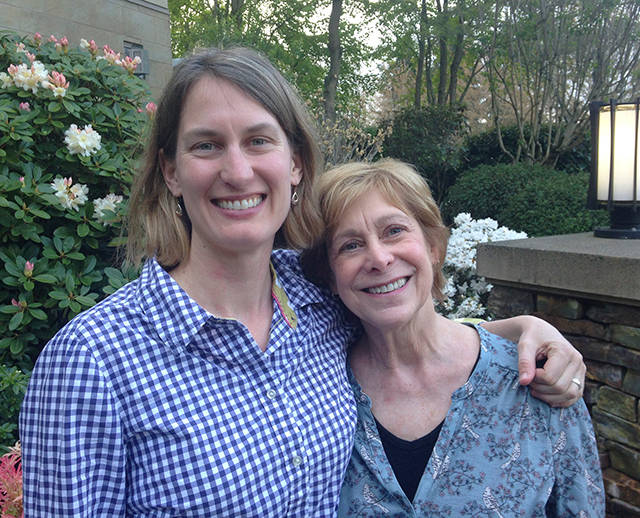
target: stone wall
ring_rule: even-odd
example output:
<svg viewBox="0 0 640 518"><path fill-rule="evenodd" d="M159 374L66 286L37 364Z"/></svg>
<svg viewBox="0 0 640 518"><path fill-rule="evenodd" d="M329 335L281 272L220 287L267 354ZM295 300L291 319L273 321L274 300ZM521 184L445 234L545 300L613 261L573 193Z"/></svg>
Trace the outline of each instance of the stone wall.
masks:
<svg viewBox="0 0 640 518"><path fill-rule="evenodd" d="M596 238L590 233L482 244L478 248L477 265L479 274L485 276L494 285L488 305L496 317L507 317L519 314L531 314L541 317L556 326L582 354L588 369L584 397L591 414L599 446L607 499L607 517L640 518L640 241Z"/></svg>

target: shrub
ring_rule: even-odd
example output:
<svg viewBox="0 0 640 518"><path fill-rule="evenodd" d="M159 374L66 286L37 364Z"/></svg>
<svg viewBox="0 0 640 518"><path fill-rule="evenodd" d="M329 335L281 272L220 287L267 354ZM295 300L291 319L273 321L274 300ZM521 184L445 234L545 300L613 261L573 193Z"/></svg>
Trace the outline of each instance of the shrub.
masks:
<svg viewBox="0 0 640 518"><path fill-rule="evenodd" d="M588 173L569 174L543 166L519 164L500 164L493 166L481 166L464 172L450 191L441 209L446 221L450 221L457 213L468 212L474 218L494 218L501 224L513 229L525 232L531 236L538 236L589 231L597 224L605 224L609 215L603 210L594 211L586 209Z"/></svg>
<svg viewBox="0 0 640 518"><path fill-rule="evenodd" d="M563 172L554 171L546 177L534 177L520 190L513 193L508 204L501 213L500 221L511 227L523 230L533 236L554 235L590 231L596 226L608 226L608 213L604 210L586 210L586 204L589 176L586 172L569 175Z"/></svg>
<svg viewBox="0 0 640 518"><path fill-rule="evenodd" d="M463 161L462 167L467 170L482 165L494 165L502 163L512 163L513 161L500 147L496 128L494 127L488 130L465 137ZM556 160L553 168L570 173L581 171L588 171L590 167L590 138L588 134L583 136L570 148L557 153L553 152L552 160ZM515 155L519 138L519 131L516 125L510 125L501 128L501 134L504 146L510 152ZM546 145L546 136L542 135L538 144L542 150ZM530 129L525 125L524 132L524 137L527 141L530 136ZM554 126L554 134L557 129Z"/></svg>
<svg viewBox="0 0 640 518"><path fill-rule="evenodd" d="M0 422L0 454L3 446L14 444L18 440L17 419L21 403L27 387L29 376L16 368L0 365L0 415L4 418L10 418L10 420L5 422Z"/></svg>
<svg viewBox="0 0 640 518"><path fill-rule="evenodd" d="M455 181L458 169L461 164L462 138L466 131L465 119L462 111L455 107L445 106L431 106L417 110L412 108L399 112L392 121L387 121L382 127L392 125L392 131L384 138L383 156L394 157L413 164L429 183L434 197L438 203L443 199L449 188Z"/></svg>
<svg viewBox="0 0 640 518"><path fill-rule="evenodd" d="M489 218L474 220L466 212L456 215L449 242L443 268L447 281L443 292L446 298L436 304L438 312L450 318L486 318L490 317L486 307L489 293L493 286L482 277L477 275L476 266L476 248L479 243L526 238L527 234L513 231L505 227L499 227L496 221Z"/></svg>
<svg viewBox="0 0 640 518"><path fill-rule="evenodd" d="M79 48L71 48L66 38L44 40L38 35L23 38L11 33L1 33L0 38L0 264L0 363L29 372L43 344L71 318L132 278L136 272L115 268L115 249L122 239L121 225L132 176L153 107L145 84L133 75L137 61L121 57L106 46L99 52L96 43L83 40ZM2 414L10 422L15 416Z"/></svg>

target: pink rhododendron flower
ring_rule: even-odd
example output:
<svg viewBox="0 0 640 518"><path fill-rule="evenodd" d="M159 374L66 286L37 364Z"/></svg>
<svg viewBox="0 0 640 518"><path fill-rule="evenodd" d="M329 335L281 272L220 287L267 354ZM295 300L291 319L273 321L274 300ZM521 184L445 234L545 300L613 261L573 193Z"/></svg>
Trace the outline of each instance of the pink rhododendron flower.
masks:
<svg viewBox="0 0 640 518"><path fill-rule="evenodd" d="M36 57L35 54L29 53L31 52L26 51L25 53L30 62L32 63L34 62Z"/></svg>
<svg viewBox="0 0 640 518"><path fill-rule="evenodd" d="M23 272L26 277L31 277L34 267L34 263L30 262L31 261L26 261L24 268L24 272Z"/></svg>
<svg viewBox="0 0 640 518"><path fill-rule="evenodd" d="M19 109L23 111L32 111L28 102L22 102L20 103L19 104ZM21 178L23 178L22 176Z"/></svg>
<svg viewBox="0 0 640 518"><path fill-rule="evenodd" d="M52 42L57 43L58 41L56 37L52 34L48 39L49 42Z"/></svg>
<svg viewBox="0 0 640 518"><path fill-rule="evenodd" d="M48 76L47 80L42 83L43 86L52 90L55 97L65 97L69 84L63 74L54 71Z"/></svg>
<svg viewBox="0 0 640 518"><path fill-rule="evenodd" d="M122 61L121 59L121 66L130 73L133 73L141 62L141 57L137 56L132 59L131 57L127 56L126 55Z"/></svg>
<svg viewBox="0 0 640 518"><path fill-rule="evenodd" d="M33 37L35 42L39 45L40 45L42 39L42 35L38 32L36 32Z"/></svg>
<svg viewBox="0 0 640 518"><path fill-rule="evenodd" d="M22 474L21 457L19 443L7 453L0 458L0 510L2 518L23 518L23 505Z"/></svg>
<svg viewBox="0 0 640 518"><path fill-rule="evenodd" d="M153 117L154 116L157 109L157 105L153 102L148 102L145 107L147 114L151 117Z"/></svg>
<svg viewBox="0 0 640 518"><path fill-rule="evenodd" d="M11 299L11 304L14 306L19 307L20 305L18 301L14 298Z"/></svg>

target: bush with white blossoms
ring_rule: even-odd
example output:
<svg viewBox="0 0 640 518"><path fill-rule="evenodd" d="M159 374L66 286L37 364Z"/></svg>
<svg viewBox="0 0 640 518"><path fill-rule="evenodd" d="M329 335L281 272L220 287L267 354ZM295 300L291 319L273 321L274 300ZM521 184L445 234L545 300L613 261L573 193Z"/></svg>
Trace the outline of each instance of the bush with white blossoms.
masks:
<svg viewBox="0 0 640 518"><path fill-rule="evenodd" d="M28 372L41 348L51 336L71 318L132 278L137 273L116 267L115 245L122 242L122 219L126 209L131 181L154 108L145 83L133 75L137 61L121 57L109 47L100 47L91 39L78 47L72 47L66 37L19 36L3 32L0 36L0 364ZM0 445L15 442L15 423L0 423ZM0 403L11 389L0 386Z"/></svg>
<svg viewBox="0 0 640 518"><path fill-rule="evenodd" d="M484 278L477 275L476 266L476 247L478 243L528 238L526 233L514 231L498 225L496 221L490 218L475 220L467 213L460 213L454 220L443 269L447 280L443 291L446 298L436 306L439 312L451 318L486 318L490 316L487 311L486 306L488 295L492 287Z"/></svg>

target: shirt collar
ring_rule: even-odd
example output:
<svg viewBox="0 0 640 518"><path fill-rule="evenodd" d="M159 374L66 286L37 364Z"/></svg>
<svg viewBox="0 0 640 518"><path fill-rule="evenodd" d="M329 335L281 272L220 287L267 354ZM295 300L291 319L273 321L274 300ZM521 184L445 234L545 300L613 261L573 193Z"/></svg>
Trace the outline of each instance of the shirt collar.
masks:
<svg viewBox="0 0 640 518"><path fill-rule="evenodd" d="M154 327L161 341L170 347L185 346L190 343L193 337L210 318L216 318L196 303L153 257L145 263L138 281L138 295L137 299L141 312ZM288 326L295 331L297 327L299 310L307 305L315 303L325 303L331 295L304 278L299 262L298 254L289 250L277 250L272 255L270 266L272 277L272 296Z"/></svg>

